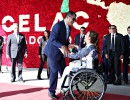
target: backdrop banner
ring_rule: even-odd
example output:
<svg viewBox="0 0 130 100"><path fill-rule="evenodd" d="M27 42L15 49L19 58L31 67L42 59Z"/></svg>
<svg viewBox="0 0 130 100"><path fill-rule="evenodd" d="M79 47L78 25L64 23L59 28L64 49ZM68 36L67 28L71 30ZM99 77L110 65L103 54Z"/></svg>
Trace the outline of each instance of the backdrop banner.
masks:
<svg viewBox="0 0 130 100"><path fill-rule="evenodd" d="M84 26L86 29L86 33L90 30L94 30L98 32L99 34L99 46L101 49L103 35L108 34L108 27L111 23L117 26L118 32L124 35L127 34L127 27L129 26L130 20L130 0L49 0L0 0L0 35L4 37L3 59L3 62L2 60L3 65L10 66L10 60L6 59L5 54L6 56L6 44L8 35L12 33L12 27L13 23L19 23L19 29L21 33L25 35L27 42L28 53L28 57L24 59L24 67L32 68L36 68L40 66L39 65L40 60L38 56L38 46L39 40L43 34L43 31L47 29L51 31L53 25L59 21L63 20L65 13L69 11L70 10L76 12L77 16L77 19L73 26L71 33L71 35L69 39L71 43L73 43L75 35L79 33L79 31L80 27ZM67 61L68 63L68 58Z"/></svg>

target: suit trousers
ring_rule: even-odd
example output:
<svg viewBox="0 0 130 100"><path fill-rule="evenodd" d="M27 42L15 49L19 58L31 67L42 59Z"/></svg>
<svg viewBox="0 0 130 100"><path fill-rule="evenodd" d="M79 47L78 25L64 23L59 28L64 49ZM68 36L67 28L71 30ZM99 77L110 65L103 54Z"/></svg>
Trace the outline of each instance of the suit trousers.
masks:
<svg viewBox="0 0 130 100"><path fill-rule="evenodd" d="M123 64L123 80L126 82L128 82L128 68L129 64L128 66L129 62L129 57L124 57Z"/></svg>
<svg viewBox="0 0 130 100"><path fill-rule="evenodd" d="M121 81L121 73L120 60L120 55L115 51L110 51L110 56L108 60L109 64L109 69L108 67L109 75L109 80L115 81L121 82L119 81ZM115 76L116 76L116 80L115 80Z"/></svg>
<svg viewBox="0 0 130 100"><path fill-rule="evenodd" d="M14 79L16 78L15 69L16 71L15 66L16 68L16 63L17 61L18 73L18 80L22 78L22 69L23 69L22 65L23 61L23 57L16 56L18 57L14 58L11 58L11 78Z"/></svg>
<svg viewBox="0 0 130 100"><path fill-rule="evenodd" d="M49 68L49 65L47 60L47 56L44 54L42 54L40 60L40 66L38 70L38 76L36 77L41 77L42 70L46 60L47 62L47 68Z"/></svg>
<svg viewBox="0 0 130 100"><path fill-rule="evenodd" d="M49 79L50 83L49 81L50 84L49 91L51 94L55 94L55 92L57 85L58 77L58 73L59 71L61 77L66 66L65 58L63 57L58 61L56 61L50 58L48 58L49 63L50 67L50 81Z"/></svg>
<svg viewBox="0 0 130 100"><path fill-rule="evenodd" d="M103 60L104 66L103 70L104 68L104 75L105 81L108 81L108 67L109 63L108 65L108 59L106 59L105 54L102 58Z"/></svg>

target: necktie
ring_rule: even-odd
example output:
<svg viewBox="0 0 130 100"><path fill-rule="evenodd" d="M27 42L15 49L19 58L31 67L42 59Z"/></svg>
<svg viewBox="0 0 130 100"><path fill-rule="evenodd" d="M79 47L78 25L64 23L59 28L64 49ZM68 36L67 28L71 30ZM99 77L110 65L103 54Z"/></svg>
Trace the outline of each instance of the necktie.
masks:
<svg viewBox="0 0 130 100"><path fill-rule="evenodd" d="M69 35L69 27L67 27L66 30L66 41L68 39Z"/></svg>
<svg viewBox="0 0 130 100"><path fill-rule="evenodd" d="M114 35L112 35L112 41L111 46L111 50L114 50L115 49L114 44Z"/></svg>
<svg viewBox="0 0 130 100"><path fill-rule="evenodd" d="M82 38L82 34L80 37L79 47L81 47Z"/></svg>

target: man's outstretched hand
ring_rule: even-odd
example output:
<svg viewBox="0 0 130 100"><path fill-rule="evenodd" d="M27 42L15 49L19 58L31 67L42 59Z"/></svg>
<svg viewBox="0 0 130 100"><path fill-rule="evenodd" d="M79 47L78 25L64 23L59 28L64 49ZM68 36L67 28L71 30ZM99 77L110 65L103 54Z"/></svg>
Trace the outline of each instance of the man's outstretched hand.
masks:
<svg viewBox="0 0 130 100"><path fill-rule="evenodd" d="M70 44L68 48L78 48L78 46L74 44Z"/></svg>
<svg viewBox="0 0 130 100"><path fill-rule="evenodd" d="M66 58L67 57L68 57L69 52L67 47L66 46L62 46L60 49L60 50Z"/></svg>

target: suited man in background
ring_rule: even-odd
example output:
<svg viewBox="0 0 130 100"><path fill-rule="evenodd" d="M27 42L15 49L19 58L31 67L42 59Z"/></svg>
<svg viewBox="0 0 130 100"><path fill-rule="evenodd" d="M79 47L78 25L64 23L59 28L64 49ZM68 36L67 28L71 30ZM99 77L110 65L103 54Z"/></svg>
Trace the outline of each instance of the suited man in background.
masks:
<svg viewBox="0 0 130 100"><path fill-rule="evenodd" d="M49 97L54 98L52 99L57 99L59 98L55 95L55 91L57 86L58 77L58 73L59 71L61 77L66 66L65 57L67 57L69 52L68 51L68 44L71 48L72 44L71 46L68 40L69 36L70 36L70 32L71 28L70 28L73 24L76 19L76 14L74 12L70 11L68 12L67 12L65 17L64 20L61 21L57 23L53 26L52 31L50 35L50 37L46 46L44 50L45 55L47 55L49 61L50 69L51 73L50 71L50 79L49 94L48 92Z"/></svg>
<svg viewBox="0 0 130 100"><path fill-rule="evenodd" d="M105 46L106 39L106 35L103 36L102 48L102 52L101 55L102 53L101 57L102 55L103 65L104 72L104 76L106 83L108 80L108 59L106 59L104 49L105 49L104 45Z"/></svg>
<svg viewBox="0 0 130 100"><path fill-rule="evenodd" d="M124 53L123 66L123 76L124 84L128 84L128 69L129 61L130 57L129 59L130 55L130 25L127 29L128 34L124 36L125 52Z"/></svg>
<svg viewBox="0 0 130 100"><path fill-rule="evenodd" d="M123 59L124 51L124 43L123 36L121 34L117 33L117 29L115 25L111 25L110 24L109 29L110 34L106 35L106 39L104 51L105 52L105 56L108 60L109 64L109 70L108 68L109 74L109 78L107 83L110 84L114 83L112 84L116 85L120 85L122 84L121 81L121 72L120 59ZM116 75L116 79L115 77Z"/></svg>
<svg viewBox="0 0 130 100"><path fill-rule="evenodd" d="M2 55L4 43L4 40L2 36L0 36L0 72L1 72L2 60Z"/></svg>
<svg viewBox="0 0 130 100"><path fill-rule="evenodd" d="M85 41L84 43L85 33L85 27L81 27L80 29L80 33L76 35L74 40L74 44L78 46L79 49L84 48L86 45ZM72 51L74 53L78 52L77 48L73 48ZM71 59L70 57L70 62L74 60L74 59ZM75 60L76 60L77 59L75 59Z"/></svg>
<svg viewBox="0 0 130 100"><path fill-rule="evenodd" d="M15 23L13 24L14 32L8 36L7 42L6 53L6 57L11 59L11 82L15 82L16 77L15 73L15 69L16 63L17 61L18 69L18 81L23 82L24 82L23 78L22 77L22 71L23 67L22 69L23 60L24 56L26 59L27 55L27 50L25 36L20 33L19 32L19 28L17 23Z"/></svg>

